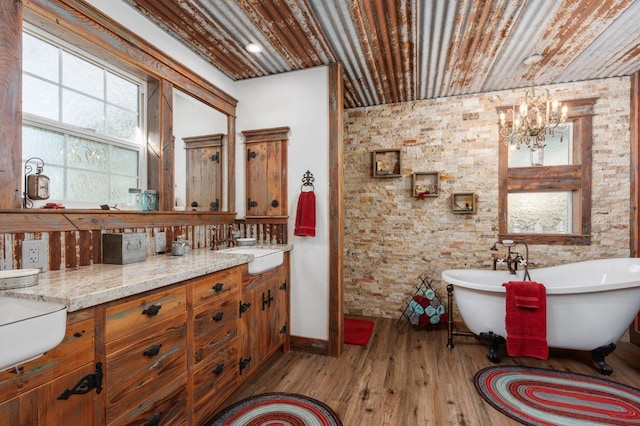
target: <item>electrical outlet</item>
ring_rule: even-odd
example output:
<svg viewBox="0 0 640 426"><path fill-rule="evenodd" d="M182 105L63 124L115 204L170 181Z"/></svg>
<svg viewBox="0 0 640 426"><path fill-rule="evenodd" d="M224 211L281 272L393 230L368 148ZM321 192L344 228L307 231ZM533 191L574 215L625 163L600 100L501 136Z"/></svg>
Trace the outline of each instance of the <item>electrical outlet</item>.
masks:
<svg viewBox="0 0 640 426"><path fill-rule="evenodd" d="M155 235L155 253L162 253L166 252L166 232L157 232Z"/></svg>
<svg viewBox="0 0 640 426"><path fill-rule="evenodd" d="M35 268L33 269L41 268L46 269L47 263L46 241L40 240L24 240L22 243L22 260L21 265L22 269Z"/></svg>

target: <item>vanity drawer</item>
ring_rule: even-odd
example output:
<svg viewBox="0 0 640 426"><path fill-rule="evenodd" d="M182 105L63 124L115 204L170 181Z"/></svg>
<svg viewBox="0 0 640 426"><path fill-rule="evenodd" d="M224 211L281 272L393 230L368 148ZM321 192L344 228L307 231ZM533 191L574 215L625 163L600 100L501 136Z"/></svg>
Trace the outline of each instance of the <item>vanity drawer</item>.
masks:
<svg viewBox="0 0 640 426"><path fill-rule="evenodd" d="M124 301L111 303L106 309L105 340L109 342L131 333L135 333L141 329L160 322L174 315L186 312L186 292L185 285L146 293L129 298Z"/></svg>
<svg viewBox="0 0 640 426"><path fill-rule="evenodd" d="M234 267L217 272L195 279L191 281L193 290L193 303L196 305L216 298L220 298L230 292L237 292L240 284L240 267Z"/></svg>
<svg viewBox="0 0 640 426"><path fill-rule="evenodd" d="M166 387L157 389L152 395L142 395L138 405L123 413L121 413L116 417L108 415L107 422L107 426L138 425L168 425L183 426L187 424L187 395L186 378L183 374Z"/></svg>
<svg viewBox="0 0 640 426"><path fill-rule="evenodd" d="M141 402L170 386L171 382L177 377L184 376L187 367L186 352L186 322L187 316L186 312L154 325L138 333L130 334L122 338L107 344L106 351L106 360L105 383L108 421L135 407L140 406Z"/></svg>
<svg viewBox="0 0 640 426"><path fill-rule="evenodd" d="M218 407L232 394L237 387L239 374L239 359L238 344L229 344L224 347L218 349L218 353L212 358L210 362L204 362L194 370L194 424L201 424L202 421L208 419L216 412Z"/></svg>

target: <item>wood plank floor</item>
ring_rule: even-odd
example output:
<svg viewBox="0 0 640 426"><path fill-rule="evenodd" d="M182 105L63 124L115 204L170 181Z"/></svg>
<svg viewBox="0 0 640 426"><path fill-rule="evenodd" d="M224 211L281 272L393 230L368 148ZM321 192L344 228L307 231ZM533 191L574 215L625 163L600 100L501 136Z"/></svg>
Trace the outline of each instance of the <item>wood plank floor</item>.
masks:
<svg viewBox="0 0 640 426"><path fill-rule="evenodd" d="M375 321L374 331L367 347L345 345L344 355L340 359L298 352L278 353L228 400L225 405L252 395L267 392L287 392L303 394L322 401L334 409L346 426L394 426L455 425L492 426L515 425L519 423L505 416L483 401L474 388L473 377L478 370L493 365L486 359L487 347L472 337L459 336L454 339L454 348L446 348L447 330L420 331L408 326L401 331L396 326L396 319L371 319ZM500 364L521 365L567 371L603 378L587 352L551 349L549 359L545 361L527 357L510 358L502 354ZM609 380L640 388L640 348L621 341L615 351L605 359L615 369Z"/></svg>

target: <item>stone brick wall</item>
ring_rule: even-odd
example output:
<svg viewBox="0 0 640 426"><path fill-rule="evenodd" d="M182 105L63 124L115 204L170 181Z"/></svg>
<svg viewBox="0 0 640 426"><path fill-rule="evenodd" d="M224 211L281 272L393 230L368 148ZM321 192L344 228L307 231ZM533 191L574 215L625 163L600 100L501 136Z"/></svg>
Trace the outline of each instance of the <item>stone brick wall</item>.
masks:
<svg viewBox="0 0 640 426"><path fill-rule="evenodd" d="M446 301L446 288L440 277L441 271L452 268L491 268L490 247L497 238L498 216L498 125L497 107L511 104L523 94L521 90L505 91L346 110L344 116L344 158L345 206L344 262L345 306L348 314L395 318L400 314L418 281L418 276L426 274L433 278L439 296ZM552 97L563 100L597 97L593 122L593 157L592 244L588 246L529 246L531 267L547 266L588 259L629 256L630 190L630 78L615 78L549 86ZM401 150L402 169L400 178L372 178L371 151L391 148ZM412 196L412 172L439 171L441 188L439 196L422 199ZM451 193L476 192L477 214L453 214L451 206Z"/></svg>

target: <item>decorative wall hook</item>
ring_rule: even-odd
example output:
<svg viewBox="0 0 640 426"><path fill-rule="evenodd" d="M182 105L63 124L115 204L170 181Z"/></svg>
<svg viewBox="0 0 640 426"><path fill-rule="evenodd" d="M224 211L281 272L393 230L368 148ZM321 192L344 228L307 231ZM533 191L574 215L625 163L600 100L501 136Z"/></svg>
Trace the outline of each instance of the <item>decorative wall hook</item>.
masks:
<svg viewBox="0 0 640 426"><path fill-rule="evenodd" d="M303 176L302 181L303 183L301 187L301 191L303 191L305 186L306 187L311 187L310 191L314 191L314 187L313 183L315 179L314 178L312 173L308 170L307 170L305 174Z"/></svg>

